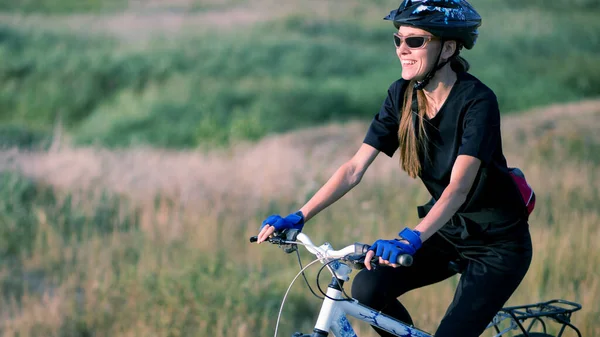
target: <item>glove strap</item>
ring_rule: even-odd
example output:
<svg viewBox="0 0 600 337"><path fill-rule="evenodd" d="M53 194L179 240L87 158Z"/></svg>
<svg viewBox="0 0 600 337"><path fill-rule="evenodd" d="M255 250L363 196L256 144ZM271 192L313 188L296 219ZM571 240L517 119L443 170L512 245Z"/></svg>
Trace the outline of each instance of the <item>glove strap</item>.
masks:
<svg viewBox="0 0 600 337"><path fill-rule="evenodd" d="M299 217L300 218L296 220L295 218L294 223L295 224L304 224L305 217L304 216L302 212L302 211L299 210L296 212L292 214L295 215Z"/></svg>
<svg viewBox="0 0 600 337"><path fill-rule="evenodd" d="M420 237L420 232L415 230L412 230L407 227L402 230L402 231L398 233L399 237L408 241L415 249L419 249L422 245L422 241Z"/></svg>

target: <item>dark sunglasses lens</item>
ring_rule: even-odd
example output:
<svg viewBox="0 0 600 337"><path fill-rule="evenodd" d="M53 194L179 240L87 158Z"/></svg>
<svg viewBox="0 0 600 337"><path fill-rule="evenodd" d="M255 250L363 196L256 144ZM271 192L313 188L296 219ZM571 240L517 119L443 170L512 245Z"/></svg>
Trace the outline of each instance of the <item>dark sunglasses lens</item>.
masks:
<svg viewBox="0 0 600 337"><path fill-rule="evenodd" d="M400 47L401 43L401 41L400 37L399 37L395 35L394 36L394 43L396 47Z"/></svg>
<svg viewBox="0 0 600 337"><path fill-rule="evenodd" d="M409 48L417 48L423 46L425 39L424 37L408 37L404 39L406 43Z"/></svg>

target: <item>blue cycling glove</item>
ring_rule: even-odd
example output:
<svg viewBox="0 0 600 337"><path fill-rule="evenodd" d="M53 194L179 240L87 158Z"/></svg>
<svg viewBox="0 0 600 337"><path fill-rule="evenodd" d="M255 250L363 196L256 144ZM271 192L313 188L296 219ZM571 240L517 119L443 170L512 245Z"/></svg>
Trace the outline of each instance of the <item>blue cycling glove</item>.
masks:
<svg viewBox="0 0 600 337"><path fill-rule="evenodd" d="M262 222L261 229L266 225L270 225L274 227L276 231L281 231L287 229L296 229L301 231L304 225L304 216L300 210L298 212L290 214L284 218L279 215L272 215L270 216Z"/></svg>
<svg viewBox="0 0 600 337"><path fill-rule="evenodd" d="M414 255L417 250L422 246L422 241L420 237L420 232L406 228L398 234L401 239L387 240L378 240L368 249L375 252L375 256L379 256L384 260L390 261L392 263L397 263L398 257L403 254ZM409 243L407 243L399 240L405 240Z"/></svg>

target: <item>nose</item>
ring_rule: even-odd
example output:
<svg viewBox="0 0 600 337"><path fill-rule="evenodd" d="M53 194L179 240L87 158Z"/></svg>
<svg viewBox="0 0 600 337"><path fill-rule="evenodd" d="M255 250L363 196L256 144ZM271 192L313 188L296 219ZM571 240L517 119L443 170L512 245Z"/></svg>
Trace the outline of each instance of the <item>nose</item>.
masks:
<svg viewBox="0 0 600 337"><path fill-rule="evenodd" d="M410 49L409 49L404 41L403 41L399 47L396 47L396 52L398 56L402 55L406 55L410 53Z"/></svg>

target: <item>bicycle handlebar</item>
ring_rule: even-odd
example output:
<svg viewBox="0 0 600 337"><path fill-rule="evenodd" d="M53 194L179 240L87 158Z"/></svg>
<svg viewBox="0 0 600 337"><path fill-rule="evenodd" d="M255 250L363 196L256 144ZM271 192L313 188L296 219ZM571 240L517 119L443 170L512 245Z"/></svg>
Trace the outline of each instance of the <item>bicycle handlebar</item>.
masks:
<svg viewBox="0 0 600 337"><path fill-rule="evenodd" d="M285 236L279 235L269 238L267 241L273 244L284 245L295 245L299 244L304 246L309 252L315 255L320 259L341 259L345 261L352 262L356 264L360 264L364 263L364 258L370 247L370 245L361 243L356 243L347 246L339 250L332 250L330 245L326 243L320 246L316 246L306 234L302 233L298 233L295 237L296 240L286 240ZM407 254L399 255L395 264L407 267L411 266L413 262L413 257ZM376 266L378 263L378 258L373 258L370 262ZM250 242L257 242L257 236L250 237Z"/></svg>

